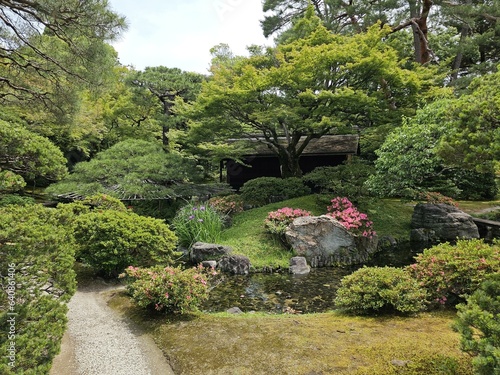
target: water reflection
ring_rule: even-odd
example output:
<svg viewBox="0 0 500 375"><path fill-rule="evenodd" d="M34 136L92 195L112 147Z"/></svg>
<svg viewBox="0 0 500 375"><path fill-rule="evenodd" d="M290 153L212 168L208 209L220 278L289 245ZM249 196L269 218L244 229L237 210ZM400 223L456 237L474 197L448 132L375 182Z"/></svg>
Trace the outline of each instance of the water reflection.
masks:
<svg viewBox="0 0 500 375"><path fill-rule="evenodd" d="M294 312L301 313L310 313L327 311L335 308L333 303L341 278L353 272L362 266L352 266L350 267L335 267L312 269L310 274L298 276L285 273L259 273L246 276L224 276L211 292L209 301L205 303L203 310L210 312L221 312L233 307L239 307L243 312L256 311L264 311L272 313ZM387 265L400 267L412 263L415 253L407 246L401 246L397 249L379 253L369 265L383 266Z"/></svg>

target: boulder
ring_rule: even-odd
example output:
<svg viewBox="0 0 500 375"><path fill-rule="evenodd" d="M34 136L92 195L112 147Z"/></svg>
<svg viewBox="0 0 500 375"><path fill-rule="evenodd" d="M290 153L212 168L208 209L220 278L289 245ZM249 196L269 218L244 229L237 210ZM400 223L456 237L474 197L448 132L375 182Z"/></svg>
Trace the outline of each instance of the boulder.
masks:
<svg viewBox="0 0 500 375"><path fill-rule="evenodd" d="M298 256L296 257L292 257L290 260L290 265L289 272L296 275L302 275L310 273L310 267L307 263L306 257Z"/></svg>
<svg viewBox="0 0 500 375"><path fill-rule="evenodd" d="M377 251L377 237L370 238L356 235L347 230L342 224L335 219L326 215L320 216L297 217L288 228L285 235L287 240L296 252L298 256L303 256L312 267L323 267L341 265L359 264L368 261L371 255Z"/></svg>
<svg viewBox="0 0 500 375"><path fill-rule="evenodd" d="M202 242L197 242L192 245L190 252L190 261L195 264L197 264L207 260L213 260L217 261L224 256L230 254L232 251L231 247L217 244L206 243Z"/></svg>
<svg viewBox="0 0 500 375"><path fill-rule="evenodd" d="M412 218L410 238L412 245L417 245L424 246L444 242L452 242L458 239L474 239L479 238L478 228L471 216L453 206L446 204L419 203L415 206Z"/></svg>
<svg viewBox="0 0 500 375"><path fill-rule="evenodd" d="M222 257L218 263L217 268L222 272L228 273L236 275L245 275L249 274L250 270L250 261L248 257L241 255L227 255Z"/></svg>

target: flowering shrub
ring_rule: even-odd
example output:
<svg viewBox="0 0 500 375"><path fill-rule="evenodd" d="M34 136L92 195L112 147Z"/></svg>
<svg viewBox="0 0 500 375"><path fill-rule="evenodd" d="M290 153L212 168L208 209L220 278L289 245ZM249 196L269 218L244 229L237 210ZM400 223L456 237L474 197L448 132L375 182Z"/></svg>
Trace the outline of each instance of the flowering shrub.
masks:
<svg viewBox="0 0 500 375"><path fill-rule="evenodd" d="M223 220L220 214L213 208L209 205L199 205L189 204L178 211L172 222L178 239L179 245L189 248L197 241L214 243L218 241L223 228Z"/></svg>
<svg viewBox="0 0 500 375"><path fill-rule="evenodd" d="M417 194L416 199L416 200L423 201L427 203L436 204L440 203L449 205L454 206L458 206L456 202L453 199L442 194L437 192L422 192Z"/></svg>
<svg viewBox="0 0 500 375"><path fill-rule="evenodd" d="M376 235L376 233L372 228L373 222L369 221L367 215L359 212L349 199L345 197L337 197L331 200L331 205L327 207L328 215L334 218L342 224L347 229L358 235L370 238Z"/></svg>
<svg viewBox="0 0 500 375"><path fill-rule="evenodd" d="M311 216L311 213L308 211L300 209L296 209L285 207L275 211L269 212L267 217L265 220L265 226L267 231L276 236L286 245L285 232L288 226L292 223L295 218L307 216Z"/></svg>
<svg viewBox="0 0 500 375"><path fill-rule="evenodd" d="M391 267L364 267L341 279L341 287L337 291L337 295L335 301L336 306L341 309L356 314L367 314L375 312L385 312L416 313L424 309L426 293L411 276L402 269Z"/></svg>
<svg viewBox="0 0 500 375"><path fill-rule="evenodd" d="M497 272L500 268L500 244L489 245L480 240L461 240L454 246L447 243L441 244L425 250L416 257L416 263L406 268L414 278L419 281L420 285L427 289L429 298L428 303L435 306L456 303L457 297L464 298L474 292L489 274Z"/></svg>
<svg viewBox="0 0 500 375"><path fill-rule="evenodd" d="M198 311L201 303L208 299L209 291L209 279L217 274L213 269L205 269L201 266L183 270L177 267L170 267L156 266L149 268L140 268L129 266L126 270L122 277L128 276L130 283L127 288L133 299L138 306L168 313L177 313L186 314Z"/></svg>
<svg viewBox="0 0 500 375"><path fill-rule="evenodd" d="M213 208L219 213L225 215L231 215L243 211L243 201L239 195L233 194L231 195L216 197L209 199L208 204Z"/></svg>

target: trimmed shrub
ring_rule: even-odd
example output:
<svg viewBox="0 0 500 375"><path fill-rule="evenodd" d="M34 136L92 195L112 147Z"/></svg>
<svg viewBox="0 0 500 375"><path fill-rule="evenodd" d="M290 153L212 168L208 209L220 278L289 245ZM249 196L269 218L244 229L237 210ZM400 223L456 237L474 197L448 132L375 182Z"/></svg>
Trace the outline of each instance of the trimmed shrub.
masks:
<svg viewBox="0 0 500 375"><path fill-rule="evenodd" d="M441 244L425 250L415 258L417 262L407 267L408 272L428 291L428 303L432 306L456 304L459 299L463 299L474 292L485 279L487 275L497 272L500 268L500 244L496 243L492 245L487 244L480 240L459 240L455 246L448 243Z"/></svg>
<svg viewBox="0 0 500 375"><path fill-rule="evenodd" d="M133 299L137 305L143 308L152 309L168 313L174 313L189 314L197 311L202 303L208 299L209 291L209 279L217 274L213 269L204 269L202 266L184 270L178 268L157 266L149 268L138 268L130 266L126 270L126 274L121 276L127 276L131 281L127 288Z"/></svg>
<svg viewBox="0 0 500 375"><path fill-rule="evenodd" d="M354 158L352 161L336 166L326 166L318 167L303 176L303 180L310 186L312 186L314 191L321 193L332 193L340 196L344 196L348 197L352 200L356 200L361 197L368 196L369 192L365 186L365 181L374 173L375 169L373 165L358 158Z"/></svg>
<svg viewBox="0 0 500 375"><path fill-rule="evenodd" d="M337 307L347 312L351 313L364 315L372 313L392 313L397 312L405 314L410 314L419 312L423 310L425 306L426 293L411 276L402 269L391 267L364 267L343 278L335 299L335 303Z"/></svg>
<svg viewBox="0 0 500 375"><path fill-rule="evenodd" d="M257 206L262 206L271 203L307 195L311 193L311 189L304 185L302 179L294 177L285 179L273 177L260 177L246 182L241 188L240 190L244 203Z"/></svg>
<svg viewBox="0 0 500 375"><path fill-rule="evenodd" d="M445 204L456 207L459 205L453 200L453 198L448 197L438 192L420 192L418 193L417 193L414 199L418 201L422 201L426 203L435 204Z"/></svg>
<svg viewBox="0 0 500 375"><path fill-rule="evenodd" d="M287 243L285 236L286 228L292 223L295 218L307 216L312 216L311 212L304 210L300 209L296 209L285 207L275 211L269 212L267 217L265 220L265 225L266 231L272 235L277 237L282 243L286 245Z"/></svg>
<svg viewBox="0 0 500 375"><path fill-rule="evenodd" d="M169 264L172 260L177 239L174 234L162 220L141 216L134 213L110 210L94 211L80 215L75 221L75 228L74 233L79 255L82 261L92 266L98 271L108 276L115 276L122 272L128 265L149 267L158 263Z"/></svg>
<svg viewBox="0 0 500 375"><path fill-rule="evenodd" d="M481 375L500 375L500 273L496 273L488 276L478 289L467 299L467 304L458 304L458 319L453 328L461 334L461 349L466 352L475 356L473 360L473 365L477 373Z"/></svg>
<svg viewBox="0 0 500 375"><path fill-rule="evenodd" d="M56 211L37 204L24 207L18 206L10 206L0 209L0 331L7 334L0 335L0 351L2 355L0 374L48 374L54 356L59 352L62 337L66 328L66 305L76 289L76 278L73 270L74 258L74 245L71 234L60 222Z"/></svg>
<svg viewBox="0 0 500 375"><path fill-rule="evenodd" d="M213 243L218 242L224 225L223 219L217 211L209 205L199 204L188 204L179 210L172 222L176 234L178 238L179 245L189 249L196 241Z"/></svg>

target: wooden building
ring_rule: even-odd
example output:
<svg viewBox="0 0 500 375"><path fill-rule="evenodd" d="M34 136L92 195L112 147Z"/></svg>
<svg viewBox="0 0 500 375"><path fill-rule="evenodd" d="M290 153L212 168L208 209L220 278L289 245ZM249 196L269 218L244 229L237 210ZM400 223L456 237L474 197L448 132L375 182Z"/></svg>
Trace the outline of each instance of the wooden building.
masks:
<svg viewBox="0 0 500 375"><path fill-rule="evenodd" d="M220 182L226 182L233 188L237 190L246 182L257 177L281 177L279 159L267 146L257 140L249 141L255 144L254 151L243 157L244 162L247 166L242 165L230 159L225 159L220 162ZM347 160L354 155L358 154L359 148L359 139L358 135L326 135L318 139L312 139L303 152L299 160L299 164L303 173L307 173L320 166L333 166L338 165Z"/></svg>

